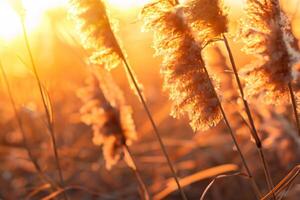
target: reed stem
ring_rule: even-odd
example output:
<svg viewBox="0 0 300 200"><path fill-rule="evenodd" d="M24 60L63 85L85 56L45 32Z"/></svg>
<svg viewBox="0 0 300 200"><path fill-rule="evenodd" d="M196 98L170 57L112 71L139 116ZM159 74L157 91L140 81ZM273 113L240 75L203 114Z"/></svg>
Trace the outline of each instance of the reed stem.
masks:
<svg viewBox="0 0 300 200"><path fill-rule="evenodd" d="M290 94L292 106L295 119L298 133L298 134L300 138L300 124L297 108L297 103L295 95L292 87L292 83L290 83L292 82L288 83L288 87Z"/></svg>
<svg viewBox="0 0 300 200"><path fill-rule="evenodd" d="M131 160L133 165L133 167L129 167L134 171L134 173L137 179L141 189L143 193L143 200L151 200L150 195L145 183L142 178L140 171L137 167L136 161L128 145L126 145L125 143L124 148Z"/></svg>
<svg viewBox="0 0 300 200"><path fill-rule="evenodd" d="M260 199L261 195L262 196L257 184L252 174L245 158L238 143L235 135L234 134L230 124L223 107L216 91L214 88L214 86L210 78L208 78L210 84L213 89L214 94L215 92L216 97L218 100L219 107L223 117L225 123L229 131L235 146L238 152L244 167L245 167L247 174L250 180L251 185L256 195L257 199ZM200 61L201 60L203 67L207 76L210 77L206 67L205 63L201 57Z"/></svg>
<svg viewBox="0 0 300 200"><path fill-rule="evenodd" d="M159 142L161 148L165 157L169 167L172 173L174 179L179 190L180 191L181 197L183 200L187 200L187 198L181 186L175 169L169 156L164 143L161 137L155 122L149 109L145 99L144 98L141 91L140 90L136 79L133 73L129 64L125 58L125 56L123 59L126 70L128 73L132 82L133 83L136 90L139 98L142 103L143 106L150 121L157 138Z"/></svg>
<svg viewBox="0 0 300 200"><path fill-rule="evenodd" d="M274 187L270 173L270 171L264 155L262 143L259 137L250 109L249 105L246 99L245 98L243 87L240 79L238 73L235 61L233 55L233 54L228 41L225 35L226 34L222 34L224 43L226 47L228 54L233 70L234 74L243 103L249 122L251 127L250 132L255 141L256 147L259 153L260 158L263 165L264 172L269 191L272 191L273 187ZM276 199L276 197L274 193L272 198Z"/></svg>
<svg viewBox="0 0 300 200"><path fill-rule="evenodd" d="M58 171L60 182L62 188L63 190L65 186L65 184L59 159L59 156L57 148L57 144L52 120L51 121L51 116L50 111L48 108L47 103L44 92L44 89L41 82L33 56L30 45L26 28L25 23L25 18L21 16L21 18L20 16L22 28L24 41L25 41L26 48L29 55L29 56L33 71L39 90L46 115L48 129L50 133L51 140L53 148L56 165ZM66 193L64 189L64 198L63 199L68 200L67 194Z"/></svg>

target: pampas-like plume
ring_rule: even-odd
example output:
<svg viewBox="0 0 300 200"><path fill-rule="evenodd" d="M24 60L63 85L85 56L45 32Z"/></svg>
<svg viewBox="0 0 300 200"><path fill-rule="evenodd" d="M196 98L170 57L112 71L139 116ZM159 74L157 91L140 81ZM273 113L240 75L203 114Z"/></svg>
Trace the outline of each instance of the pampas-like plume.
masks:
<svg viewBox="0 0 300 200"><path fill-rule="evenodd" d="M194 31L197 38L200 42L207 42L215 39L223 33L227 32L228 21L226 16L222 8L222 2L219 0L184 0L182 6L187 19L190 23L191 27Z"/></svg>
<svg viewBox="0 0 300 200"><path fill-rule="evenodd" d="M101 145L102 147L107 169L110 169L120 160L124 145L130 145L133 141L137 139L137 136L134 123L132 116L132 111L131 107L126 105L125 100L122 93L111 77L107 72L100 70L89 79L87 81L87 86L79 91L79 96L85 104L80 111L82 115L82 121L86 124L92 126L93 132L93 143L96 145Z"/></svg>
<svg viewBox="0 0 300 200"><path fill-rule="evenodd" d="M259 95L263 98L266 103L279 103L287 100L289 96L288 83L290 83L292 79L292 67L300 58L300 54L294 50L293 46L295 38L293 37L287 17L280 9L279 2L278 0L247 0L246 15L242 22L242 36L246 46L244 50L246 53L255 55L258 59L246 67L242 72L246 83L245 91L247 96L251 97Z"/></svg>
<svg viewBox="0 0 300 200"><path fill-rule="evenodd" d="M123 51L120 43L116 35L117 27L116 23L112 23L110 16L103 0L71 0L70 13L77 25L80 35L81 43L86 49L90 51L90 62L94 64L104 66L107 70L111 70L121 64L129 68L131 74L135 80L138 87L141 92L143 91L143 86L138 80L134 72L128 62L126 58L127 57L125 51ZM127 74L129 81L131 89L136 93L135 87L133 82L129 74L128 69L126 69Z"/></svg>
<svg viewBox="0 0 300 200"><path fill-rule="evenodd" d="M160 0L146 6L143 10L141 15L145 23L144 27L146 31L151 29L154 33L154 47L157 55L163 56L163 62L161 72L164 78L164 88L169 91L171 100L173 101L172 115L177 118L187 113L189 117L191 126L195 130L206 130L218 124L222 118L222 115L219 108L218 98L213 88L210 83L209 78L205 71L201 54L201 49L193 38L192 34L184 21L182 10L181 8L176 8L170 1L164 0Z"/></svg>
<svg viewBox="0 0 300 200"><path fill-rule="evenodd" d="M121 50L116 37L113 32L116 28L115 24L110 22L109 13L108 13L104 3L102 0L71 0L71 4L70 13L77 23L78 27L80 33L81 41L85 48L91 51L90 61L95 64L100 64L104 66L109 70L117 66L121 63L124 56Z"/></svg>

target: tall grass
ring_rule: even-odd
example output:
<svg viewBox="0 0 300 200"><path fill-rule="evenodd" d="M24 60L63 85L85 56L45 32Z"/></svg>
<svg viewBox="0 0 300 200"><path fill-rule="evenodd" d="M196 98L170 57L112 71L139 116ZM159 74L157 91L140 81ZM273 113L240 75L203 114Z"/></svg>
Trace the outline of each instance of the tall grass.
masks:
<svg viewBox="0 0 300 200"><path fill-rule="evenodd" d="M89 58L87 66L91 68L90 77L78 94L83 104L79 112L82 122L92 129L93 143L101 148L107 171L118 165L119 161L124 161L129 169L133 171L139 187L140 198L146 200L163 198L175 191L179 191L181 199L188 200L183 188L188 185L207 178L213 177L199 199L205 199L209 190L217 180L232 177L245 177L250 185L257 199L281 199L289 192L300 172L298 164L274 187L273 176L270 172L272 165L268 165L266 157L267 144L278 145L275 152L289 153L295 150L293 143L299 143L294 132L284 135L285 131L293 131L283 113L273 116L267 104L283 105L291 102L298 132L300 136L300 123L297 108L297 98L293 83L299 75L293 68L296 63L300 61L300 54L295 46L296 40L292 33L289 21L279 4L279 0L247 0L239 38L243 40L245 53L256 56L251 63L240 70L227 36L231 33L228 24L230 19L220 0L157 0L144 6L140 15L144 23L143 30L154 32L153 46L155 50L155 55L163 58L160 70L163 80L163 89L167 91L172 104L171 115L178 119L187 117L194 132L204 132L213 128L226 130L236 149L245 173L239 170L237 165L223 165L195 173L180 179L166 147L143 92L143 88L130 64L127 54L117 33L117 27L104 0L71 0L70 12L77 25L82 45ZM157 194L149 195L156 189L155 185L149 188L143 178L143 168L139 168L135 155L130 148L138 136L133 118L133 110L109 71L122 66L132 90L137 96L150 122L164 158L172 175L172 179L167 181L163 190ZM58 184L45 174L33 154L5 70L0 61L0 68L23 142L26 151L38 174L49 189L51 184L53 192L42 199L53 199L62 194L64 199L68 199L67 191L80 190L101 198L102 194L87 190L80 186L65 185L54 126L53 111L50 97L40 77L31 48L25 23L26 14L20 0L16 0L12 5L20 17L25 45L42 102L47 124L47 129L50 134L52 147L59 178ZM230 92L236 96L232 98L220 89L218 74L210 72L210 64L205 57L206 48L216 45L217 40L224 43L232 69L232 75L229 81L236 82L237 90L231 84ZM256 148L249 148L247 154L244 153L237 134L239 129L232 125L237 115L250 131ZM266 188L259 188L255 175L250 162L245 155L253 154L252 149L258 151L268 191L265 195L261 192ZM237 112L245 112L247 120L239 113L233 117L226 107L234 99ZM263 114L259 115L253 102L263 102L262 108L268 110ZM274 125L273 118L281 120L284 131L278 132L277 124ZM271 122L270 129L266 128L264 117ZM226 65L226 57L218 50L223 57L222 65ZM223 121L225 126L215 127ZM241 111L238 102L240 98L242 103ZM109 195L102 195L110 199ZM291 156L287 155L289 161Z"/></svg>
<svg viewBox="0 0 300 200"><path fill-rule="evenodd" d="M31 49L26 27L25 22L26 16L26 12L22 3L22 1L18 0L14 1L9 1L12 5L16 12L19 16L22 28L23 33L23 37L25 44L26 49L29 56L30 62L39 91L44 109L45 115L46 113L47 128L50 134L53 150L56 165L58 172L60 184L60 187L64 188L65 184L64 180L61 166L58 152L57 147L57 143L54 129L53 114L52 108L51 101L48 94L41 81L40 78L34 59ZM64 191L64 199L68 199L67 195Z"/></svg>

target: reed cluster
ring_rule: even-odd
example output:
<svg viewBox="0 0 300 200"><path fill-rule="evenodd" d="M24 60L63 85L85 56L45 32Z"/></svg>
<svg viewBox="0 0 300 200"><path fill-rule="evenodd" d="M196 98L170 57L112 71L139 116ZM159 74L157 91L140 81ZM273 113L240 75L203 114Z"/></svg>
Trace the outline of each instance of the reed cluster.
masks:
<svg viewBox="0 0 300 200"><path fill-rule="evenodd" d="M225 126L220 125L217 129L230 134L233 143L240 157L243 168L232 174L218 175L205 189L201 199L205 197L209 189L218 178L241 176L246 177L257 199L278 199L282 184L288 189L300 171L297 165L295 174L289 175L274 187L272 173L275 173L270 163L279 163L280 167L287 169L296 165L300 152L300 139L296 134L287 111L277 112L276 108L260 103L285 105L291 98L299 134L300 126L297 110L298 97L292 86L300 78L295 66L300 60L300 53L291 30L290 20L280 7L279 0L247 0L238 38L244 42L243 50L247 55L251 55L255 58L241 70L237 65L227 37L230 33L228 11L221 0L156 0L142 7L140 18L143 22L142 31L154 32L153 45L155 56L163 57L160 70L163 80L163 89L167 92L172 105L170 115L178 119L187 117L194 132L203 132L212 129L223 121ZM76 24L79 37L89 60L86 65L90 68L90 75L83 88L78 90L78 97L83 102L79 112L80 122L92 129L92 141L94 145L101 147L106 169L110 170L123 159L134 172L141 190L141 198L147 200L152 199L136 165L135 157L130 148L138 138L132 108L110 72L119 65L123 66L132 90L136 93L146 113L175 182L168 185L167 189L154 197L168 195L170 191L178 190L183 200L188 199L182 187L194 182L199 181L199 177L189 176L180 180L148 105L140 84L131 66L127 55L117 35L117 22L114 21L104 0L70 0L70 13ZM38 86L45 112L47 129L50 134L55 162L59 175L59 184L47 176L34 155L28 141L28 132L24 127L25 122L20 115L4 68L0 62L1 71L18 124L27 153L37 172L53 191L60 190L66 200L68 199L68 189L72 187L66 185L58 151L51 100L40 78L31 49L25 25L26 14L21 0L10 0L11 6L19 14L26 48L29 56L34 77ZM258 168L257 164L249 163L252 148L245 155L235 132L245 132L245 126L255 145L268 189L253 177L253 168ZM222 42L228 55L225 56L218 42ZM195 175L203 178L203 174L199 173Z"/></svg>
<svg viewBox="0 0 300 200"><path fill-rule="evenodd" d="M228 17L221 1L217 0L210 1L206 0L187 0L183 1L157 0L144 7L141 13L141 17L144 23L143 30L154 32L153 46L155 50L155 55L163 57L161 72L164 79L163 88L169 92L169 97L172 102L172 108L171 115L177 118L187 115L191 126L195 131L205 131L215 126L224 119L250 178L258 197L261 195L253 178L243 154L240 149L230 124L227 118L218 94L218 85L215 77L207 69L208 64L202 55L207 45L219 40L224 41L232 66L240 94L248 120L247 122L241 114L233 113L242 119L243 123L247 124L257 147L263 166L269 190L273 188L272 180L262 147L262 143L255 126L248 102L245 98L261 96L266 103L276 103L284 101L289 96L289 85L296 73L293 74L292 66L300 59L299 53L294 48L295 40L291 32L287 16L281 11L278 0L263 1L259 0L247 0L246 15L242 22L241 37L245 43L245 53L256 55L256 60L243 70L244 86L240 79L237 67L227 39L225 35L228 31ZM86 48L92 51L92 60L99 64L104 64L109 70L123 61L131 77L143 104L157 133L157 129L139 89L135 82L135 78L118 42L115 36L113 28L103 2L99 1L82 1L75 3L75 14L81 31L83 42L87 43ZM91 114L91 106L84 106L83 110L85 121L91 124L93 117L97 116L95 120L102 117ZM96 134L93 141L100 145L104 143L103 134ZM107 102L103 101L105 94L97 102L96 108L105 109ZM226 65L226 58L222 58L220 50L215 51L220 57L223 70ZM86 102L93 101L95 96L84 94ZM103 129L103 124L93 123L94 130ZM226 98L238 100L238 96L227 94ZM127 126L117 121L119 130ZM230 90L236 89L230 83ZM182 193L179 183L175 177L179 189ZM119 160L117 156L110 160ZM116 62L105 62L108 61L119 60ZM113 138L114 143L119 139ZM276 198L272 191L274 200Z"/></svg>

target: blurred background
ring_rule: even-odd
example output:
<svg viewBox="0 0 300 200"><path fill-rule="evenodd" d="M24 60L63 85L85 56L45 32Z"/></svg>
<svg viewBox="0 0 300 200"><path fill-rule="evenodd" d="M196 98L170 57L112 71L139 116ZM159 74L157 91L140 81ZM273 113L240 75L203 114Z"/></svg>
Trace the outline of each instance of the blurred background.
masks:
<svg viewBox="0 0 300 200"><path fill-rule="evenodd" d="M92 144L92 130L81 122L79 111L82 103L77 96L78 89L82 88L89 72L84 51L79 42L75 27L67 13L68 4L67 0L23 0L27 13L26 24L33 53L42 81L49 93L53 106L55 128L64 176L68 186L75 186L68 193L72 199L139 199L136 180L132 172L123 161L110 171L106 170L100 147ZM146 98L180 177L190 176L193 181L184 188L190 199L198 199L212 177L201 178L197 173L215 166L226 164L241 164L224 124L221 123L210 131L194 133L186 120L176 120L169 116L170 106L167 93L162 91L162 79L159 74L161 58L153 57L154 52L151 46L153 34L141 32L141 22L138 17L141 7L151 0L107 0L111 11L111 16L119 22L119 36L128 55L129 60L144 88ZM25 47L21 25L17 16L5 0L0 0L0 61L6 71L19 112L22 117L32 150L43 170L50 177L58 179L49 135L46 130L42 105L37 86L31 70L29 57ZM40 199L52 193L50 187L40 179L28 157L22 143L22 136L18 128L3 79L1 77L0 95L0 199ZM251 106L259 132L263 140L274 183L278 183L290 170L300 162L300 141L296 130L292 113L289 105L275 106L267 106L252 101ZM172 182L171 175L146 115L138 99L129 88L125 72L121 66L111 72L123 90L129 104L133 106L139 140L131 146L142 175L152 195L157 195L164 193L168 183ZM237 134L254 175L260 186L266 190L262 168L258 163L259 159L253 142L250 142L249 131L242 118L244 114L239 102L230 70L218 67L223 58L215 47L208 50L207 58L212 66L210 70L221 78L221 91L224 95L224 104L231 123ZM207 195L207 199L223 199L240 200L255 199L247 180L237 176L217 181ZM250 62L250 58L241 52L242 45L236 36L239 26L238 22L243 13L244 0L225 0L230 19L230 41L239 69ZM294 36L300 39L300 6L297 0L282 0L284 11L291 17ZM287 199L299 199L300 193L299 179L290 189ZM164 194L164 199L181 199L177 191ZM226 56L222 42L219 47ZM101 194L100 198L92 194Z"/></svg>

